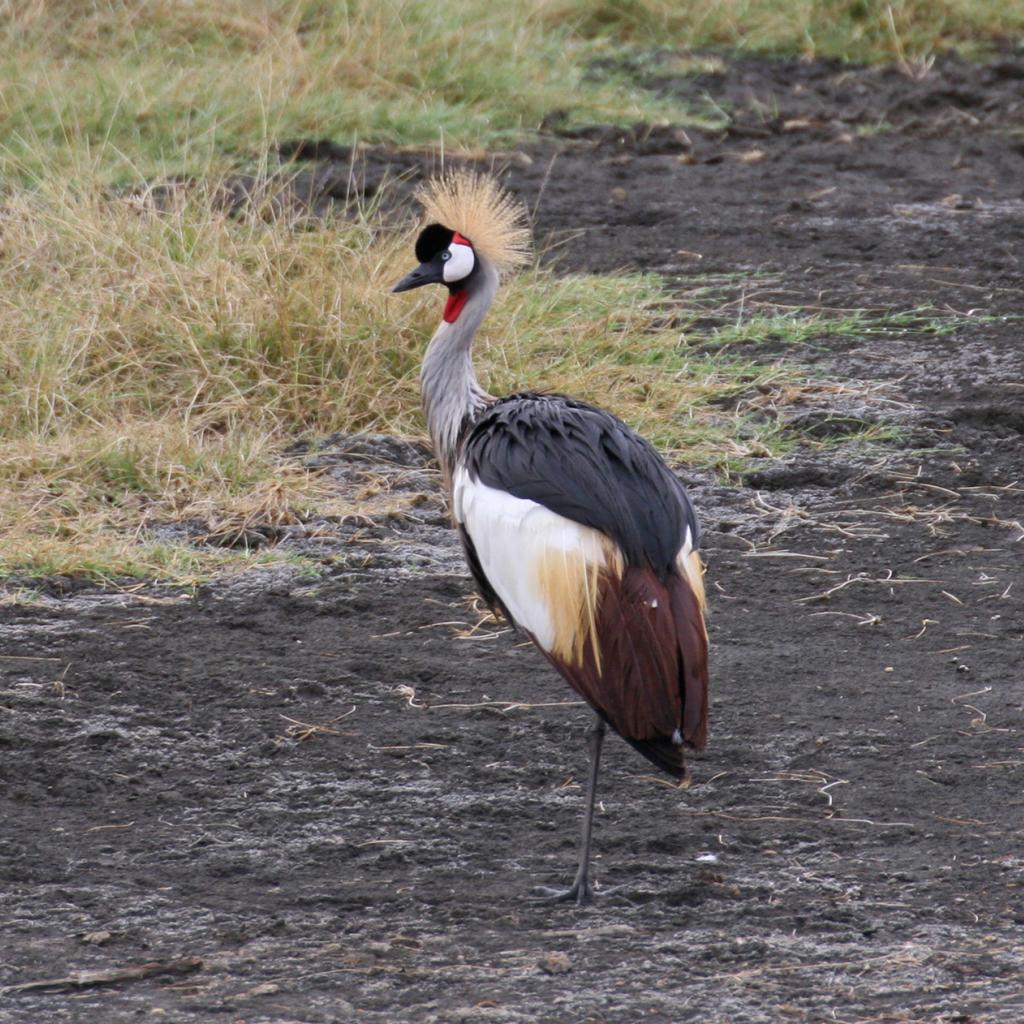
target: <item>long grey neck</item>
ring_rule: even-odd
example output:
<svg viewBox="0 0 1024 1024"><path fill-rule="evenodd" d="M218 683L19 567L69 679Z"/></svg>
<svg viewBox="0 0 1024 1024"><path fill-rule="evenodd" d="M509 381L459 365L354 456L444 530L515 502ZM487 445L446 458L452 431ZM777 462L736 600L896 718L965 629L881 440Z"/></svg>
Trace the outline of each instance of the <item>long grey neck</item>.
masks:
<svg viewBox="0 0 1024 1024"><path fill-rule="evenodd" d="M471 346L476 332L493 301L498 285L497 271L478 255L479 266L467 288L469 295L459 317L452 323L443 321L433 336L425 354L420 373L421 391L430 435L445 476L450 479L454 466L459 437L466 422L476 417L494 399L479 386L472 363Z"/></svg>

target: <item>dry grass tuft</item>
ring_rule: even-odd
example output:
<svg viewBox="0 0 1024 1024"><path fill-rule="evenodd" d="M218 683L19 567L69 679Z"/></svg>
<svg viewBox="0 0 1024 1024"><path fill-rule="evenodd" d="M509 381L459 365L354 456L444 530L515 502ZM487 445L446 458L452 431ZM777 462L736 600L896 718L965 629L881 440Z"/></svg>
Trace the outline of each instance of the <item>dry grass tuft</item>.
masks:
<svg viewBox="0 0 1024 1024"><path fill-rule="evenodd" d="M418 332L409 313L391 319L385 294L400 261L398 237L376 238L367 218L358 216L317 228L280 214L229 218L218 206L215 187L193 189L162 208L145 198L110 198L93 189L59 190L43 187L10 195L0 212L0 331L4 372L0 385L0 427L8 441L0 458L0 569L47 573L73 570L78 560L99 570L148 572L163 563L189 573L199 560L156 544L144 555L137 538L151 523L196 518L223 535L254 521L283 524L332 507L324 485L299 469L282 468L277 457L284 443L304 432L397 424L414 407Z"/></svg>
<svg viewBox="0 0 1024 1024"><path fill-rule="evenodd" d="M0 454L0 573L161 576L189 580L233 563L228 547L261 546L293 525L373 513L357 494L344 499L324 480L282 456L297 440L338 431L422 435L417 378L421 353L440 313L441 293L423 294L416 304L392 300L388 290L413 262L414 210L406 228L385 227L377 211L352 208L325 222L301 217L287 203L269 202L228 216L216 181L161 193L116 196L91 187L15 189L0 203L0 360L0 428L7 440ZM801 439L783 428L785 406L808 403L809 389L784 365L752 360L694 330L660 279L652 275L561 277L535 266L507 281L478 341L477 356L484 385L497 395L534 386L575 394L612 409L665 449L689 461L723 468L786 451ZM759 309L744 339L826 330L828 321ZM734 321L733 300L725 298L719 319ZM373 507L380 513L395 505L386 493ZM267 180L255 191L269 197L276 193ZM188 537L222 546L199 548Z"/></svg>
<svg viewBox="0 0 1024 1024"><path fill-rule="evenodd" d="M186 521L220 544L245 543L250 531L354 513L323 481L280 457L298 437L364 430L420 435L418 376L419 358L439 313L439 294L412 304L391 301L388 290L412 262L414 228L384 230L375 211L352 209L327 223L303 220L278 203L229 217L215 182L160 195L112 196L95 187L15 189L0 205L0 360L0 428L7 439L0 458L0 572L134 574L191 578L230 559L223 550L206 556L183 542L160 541L164 524ZM481 373L499 394L533 383L582 394L618 411L695 458L712 458L733 419L708 410L708 402L766 374L725 356L695 357L674 331L655 328L668 297L656 277L562 278L535 268L509 281L480 340Z"/></svg>

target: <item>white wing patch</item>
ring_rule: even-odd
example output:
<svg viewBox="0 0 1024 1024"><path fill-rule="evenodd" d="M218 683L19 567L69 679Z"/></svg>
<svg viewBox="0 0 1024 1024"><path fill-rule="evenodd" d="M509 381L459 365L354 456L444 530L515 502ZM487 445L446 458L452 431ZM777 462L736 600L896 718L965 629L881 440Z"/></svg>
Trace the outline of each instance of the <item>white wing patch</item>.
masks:
<svg viewBox="0 0 1024 1024"><path fill-rule="evenodd" d="M457 469L453 481L453 514L471 539L484 574L518 626L530 632L543 649L571 663L581 664L587 642L593 643L595 658L600 665L595 624L601 574L622 575L623 561L616 545L600 532L559 515L531 500L519 498L471 479L465 469Z"/></svg>

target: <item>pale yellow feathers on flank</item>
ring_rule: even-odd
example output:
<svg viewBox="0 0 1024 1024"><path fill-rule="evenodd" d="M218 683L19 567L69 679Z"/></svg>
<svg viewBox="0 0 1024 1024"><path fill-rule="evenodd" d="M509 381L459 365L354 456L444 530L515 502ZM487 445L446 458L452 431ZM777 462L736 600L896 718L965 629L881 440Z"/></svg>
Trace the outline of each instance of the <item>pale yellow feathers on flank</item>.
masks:
<svg viewBox="0 0 1024 1024"><path fill-rule="evenodd" d="M455 231L470 241L479 254L500 270L507 270L528 262L531 257L530 234L525 206L500 186L494 178L476 171L458 170L447 172L421 187L417 195L428 219Z"/></svg>
<svg viewBox="0 0 1024 1024"><path fill-rule="evenodd" d="M677 567L680 573L687 581L697 601L699 610L701 614L701 623L705 638L707 637L707 631L704 619L706 612L706 597L704 583L704 565L700 555L697 551L685 547L676 560Z"/></svg>
<svg viewBox="0 0 1024 1024"><path fill-rule="evenodd" d="M593 551L556 549L544 552L533 567L539 590L543 595L554 629L550 652L570 665L583 666L586 646L591 646L594 662L600 673L602 661L597 625L597 615L604 578L621 579L624 566L621 554L612 542L592 531L599 553L595 559Z"/></svg>

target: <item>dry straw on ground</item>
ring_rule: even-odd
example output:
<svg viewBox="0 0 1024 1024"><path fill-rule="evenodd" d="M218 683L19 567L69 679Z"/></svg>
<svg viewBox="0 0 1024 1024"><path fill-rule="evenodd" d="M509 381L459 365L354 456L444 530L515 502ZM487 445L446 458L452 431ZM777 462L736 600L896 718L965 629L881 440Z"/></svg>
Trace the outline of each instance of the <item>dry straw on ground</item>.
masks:
<svg viewBox="0 0 1024 1024"><path fill-rule="evenodd" d="M438 314L436 294L410 305L391 302L388 291L411 260L415 213L397 226L372 209L341 209L329 220L311 222L286 202L266 202L234 215L225 211L215 184L112 196L99 189L38 188L14 191L3 204L0 322L5 372L0 388L0 426L6 439L0 463L3 569L28 572L161 573L187 577L203 570L197 550L146 542L150 526L191 519L222 542L258 523L278 525L354 511L320 480L280 454L300 437L363 429L417 436L421 429L417 376L421 352ZM480 341L482 371L496 391L508 391L536 381L608 404L670 443L687 444L696 459L713 452L716 416L724 433L731 418L710 413L708 403L766 374L728 356L698 356L681 343L679 332L656 327L668 297L656 278L562 278L535 268L509 281ZM691 410L708 407L704 421Z"/></svg>

